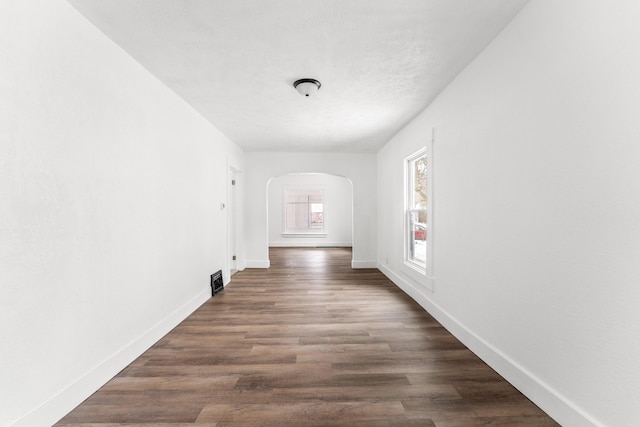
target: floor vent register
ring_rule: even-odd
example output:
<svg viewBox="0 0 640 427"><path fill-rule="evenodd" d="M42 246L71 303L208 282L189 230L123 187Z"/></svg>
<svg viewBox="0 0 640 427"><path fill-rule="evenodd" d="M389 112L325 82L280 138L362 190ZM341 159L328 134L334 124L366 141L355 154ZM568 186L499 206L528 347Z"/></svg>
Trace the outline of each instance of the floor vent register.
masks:
<svg viewBox="0 0 640 427"><path fill-rule="evenodd" d="M211 275L211 283L212 297L214 296L219 292L224 289L222 274L222 273L221 269L215 273Z"/></svg>

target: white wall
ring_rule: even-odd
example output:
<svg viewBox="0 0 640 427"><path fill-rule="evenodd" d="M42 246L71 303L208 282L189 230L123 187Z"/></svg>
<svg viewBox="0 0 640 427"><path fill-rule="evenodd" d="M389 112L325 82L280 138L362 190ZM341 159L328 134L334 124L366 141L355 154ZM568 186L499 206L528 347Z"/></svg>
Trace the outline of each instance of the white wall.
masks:
<svg viewBox="0 0 640 427"><path fill-rule="evenodd" d="M8 0L0 6L0 270L0 425L51 425L206 300L209 294L209 275L226 265L226 212L219 208L227 196L226 176L229 165L242 169L242 152L62 0Z"/></svg>
<svg viewBox="0 0 640 427"><path fill-rule="evenodd" d="M347 178L326 174L295 174L272 178L268 184L268 206L269 246L292 247L316 247L339 246L348 247L352 246L352 184ZM313 188L323 190L324 212L323 216L324 224L323 236L310 236L302 237L290 235L283 235L284 219L284 207L283 196L284 188L293 189Z"/></svg>
<svg viewBox="0 0 640 427"><path fill-rule="evenodd" d="M268 249L267 196L267 184L271 178L294 173L324 173L342 176L349 179L353 185L353 258L352 265L357 268L376 266L376 155L372 153L351 154L347 153L291 153L247 152L245 156L245 235L247 267L264 268L269 266Z"/></svg>
<svg viewBox="0 0 640 427"><path fill-rule="evenodd" d="M390 202L378 204L378 242L401 240L401 178L397 175L401 162L435 127L434 160L434 293L409 286L398 274L399 253L387 267L381 246L377 257L382 269L482 357L564 425L637 426L637 406L640 387L640 309L640 167L640 56L637 45L640 38L640 1L532 0L498 38L447 88L431 106L408 125L378 153L379 198Z"/></svg>

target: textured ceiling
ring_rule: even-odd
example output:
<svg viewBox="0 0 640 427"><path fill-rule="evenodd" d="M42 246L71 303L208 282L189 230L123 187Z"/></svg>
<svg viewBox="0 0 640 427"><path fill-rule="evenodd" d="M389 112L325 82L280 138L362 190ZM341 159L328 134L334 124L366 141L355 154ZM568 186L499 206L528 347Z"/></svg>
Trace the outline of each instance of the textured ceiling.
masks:
<svg viewBox="0 0 640 427"><path fill-rule="evenodd" d="M247 151L375 152L404 125L424 109L457 74L494 38L525 4L527 0L279 0L67 0L78 10L160 80L184 99L233 141ZM291 85L296 79L308 77L320 80L323 86L314 97L304 98Z"/></svg>

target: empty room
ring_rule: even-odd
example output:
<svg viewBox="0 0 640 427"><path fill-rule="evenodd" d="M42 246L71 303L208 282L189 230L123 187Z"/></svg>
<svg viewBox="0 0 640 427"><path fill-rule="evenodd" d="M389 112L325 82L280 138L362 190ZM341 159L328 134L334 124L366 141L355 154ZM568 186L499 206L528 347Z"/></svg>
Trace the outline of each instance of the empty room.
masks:
<svg viewBox="0 0 640 427"><path fill-rule="evenodd" d="M640 42L640 3L635 0L274 0L2 0L0 10L0 426L206 425L211 426L636 426L640 376Z"/></svg>

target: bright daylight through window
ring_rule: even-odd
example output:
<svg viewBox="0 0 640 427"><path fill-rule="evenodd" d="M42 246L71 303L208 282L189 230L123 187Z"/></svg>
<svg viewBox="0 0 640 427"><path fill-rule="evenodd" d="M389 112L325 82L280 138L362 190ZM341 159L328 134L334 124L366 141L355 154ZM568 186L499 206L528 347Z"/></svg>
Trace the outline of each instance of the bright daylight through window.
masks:
<svg viewBox="0 0 640 427"><path fill-rule="evenodd" d="M323 190L319 189L311 189L307 190L284 190L285 210L285 226L284 233L291 234L320 234L324 233L324 205Z"/></svg>
<svg viewBox="0 0 640 427"><path fill-rule="evenodd" d="M427 169L428 165L426 149L425 148L407 159L406 167L407 173L407 191L406 244L406 260L412 265L422 270L426 270L427 258L427 243L429 232L428 228L427 215L428 189L427 191Z"/></svg>

